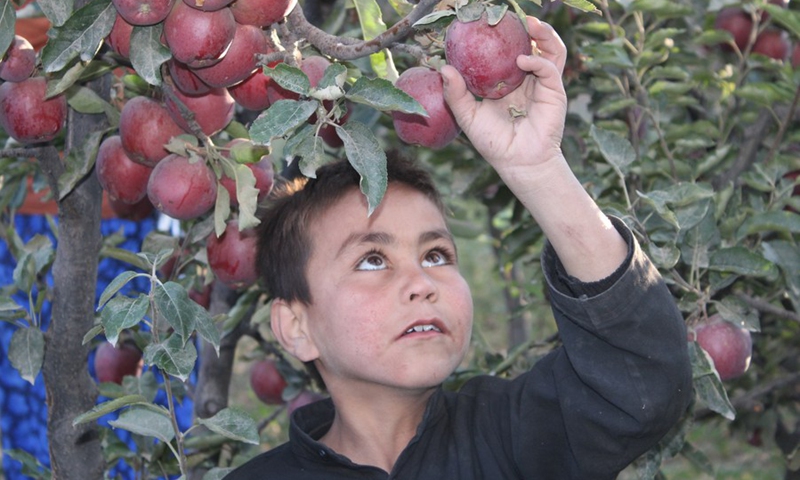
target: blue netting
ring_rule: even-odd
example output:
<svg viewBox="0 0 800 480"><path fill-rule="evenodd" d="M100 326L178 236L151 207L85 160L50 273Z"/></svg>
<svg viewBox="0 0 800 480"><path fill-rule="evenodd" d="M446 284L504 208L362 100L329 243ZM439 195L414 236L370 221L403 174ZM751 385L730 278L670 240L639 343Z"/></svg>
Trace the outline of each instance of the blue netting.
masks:
<svg viewBox="0 0 800 480"><path fill-rule="evenodd" d="M35 457L46 466L50 466L46 423L47 419L44 384L40 373L33 385L25 381L11 365L7 355L11 337L17 327L6 322L0 322L0 429L2 433L2 447L4 451L15 449L24 450ZM154 217L138 222L115 219L105 220L100 224L103 236L121 231L126 239L119 247L138 252L143 238L157 226ZM25 243L37 233L47 235L55 242L45 217L32 215L18 215L15 219L17 233ZM121 272L129 268L126 264L112 259L102 259L98 269L98 287L96 291L96 301L107 284ZM4 242L0 240L0 285L8 285L13 283L12 277L15 261ZM4 455L2 463L4 476L8 480L27 478L21 474L21 464ZM177 405L179 425L183 431L191 425L192 407L190 399ZM133 478L133 473L129 465L120 462L112 471L112 477ZM49 321L50 313L49 305L44 305L42 319L45 329ZM139 279L142 283L134 283L130 288L145 291L148 287L145 279ZM129 432L116 430L117 435L132 446ZM93 352L89 356L89 372L94 377ZM100 423L105 425L116 416L110 415L100 419ZM21 305L27 305L27 297L20 295L17 299ZM162 391L157 398L158 403L167 404ZM101 397L98 401L108 400ZM193 375L191 382L196 381Z"/></svg>

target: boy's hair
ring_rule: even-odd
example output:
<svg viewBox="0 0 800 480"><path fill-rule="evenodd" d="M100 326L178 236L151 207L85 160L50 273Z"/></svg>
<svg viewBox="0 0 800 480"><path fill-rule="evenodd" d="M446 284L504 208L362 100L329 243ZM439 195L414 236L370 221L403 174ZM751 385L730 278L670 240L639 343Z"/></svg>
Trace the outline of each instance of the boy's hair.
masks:
<svg viewBox="0 0 800 480"><path fill-rule="evenodd" d="M266 206L260 213L261 224L258 228L258 237L256 267L269 295L289 302L297 300L308 306L313 302L306 276L306 267L314 246L308 232L309 226L347 193L359 187L360 176L347 160L337 160L318 169L315 178L300 177L294 180L285 180L275 185ZM401 183L422 193L436 205L444 215L445 211L441 197L429 173L412 160L390 153L387 157L388 183Z"/></svg>

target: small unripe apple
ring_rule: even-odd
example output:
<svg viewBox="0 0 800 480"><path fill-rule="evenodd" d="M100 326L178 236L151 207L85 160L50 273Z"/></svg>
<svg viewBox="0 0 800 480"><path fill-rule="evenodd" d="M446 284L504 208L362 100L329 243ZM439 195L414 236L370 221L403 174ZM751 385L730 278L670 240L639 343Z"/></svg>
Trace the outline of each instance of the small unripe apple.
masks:
<svg viewBox="0 0 800 480"><path fill-rule="evenodd" d="M256 250L257 236L255 230L251 228L239 231L238 220L229 220L222 235L218 237L213 231L207 239L206 247L209 267L219 281L233 289L245 288L255 283L258 278L256 267Z"/></svg>
<svg viewBox="0 0 800 480"><path fill-rule="evenodd" d="M519 17L514 13L506 12L501 20L493 26L488 23L488 17L485 12L480 19L470 22L462 22L456 19L446 28L445 51L447 63L456 68L462 75L470 92L480 97L494 99L501 98L516 89L525 80L526 72L517 67L516 60L519 55L530 55L532 51L531 39Z"/></svg>
<svg viewBox="0 0 800 480"><path fill-rule="evenodd" d="M397 80L395 86L408 94L419 102L428 113L428 117L400 112L392 112L393 126L399 138L406 143L424 146L434 149L438 149L450 144L461 131L449 107L444 100L442 78L438 71L419 66L406 69Z"/></svg>
<svg viewBox="0 0 800 480"><path fill-rule="evenodd" d="M128 343L119 343L116 347L108 342L103 342L98 347L95 353L94 360L95 372L99 383L110 382L122 384L123 378L128 375L137 376L141 369L140 362L142 358L142 352L135 345Z"/></svg>
<svg viewBox="0 0 800 480"><path fill-rule="evenodd" d="M177 0L164 22L164 38L174 58L179 61L193 68L208 66L220 61L232 42L236 28L236 23L229 6L213 12L206 12L190 7L183 1Z"/></svg>
<svg viewBox="0 0 800 480"><path fill-rule="evenodd" d="M188 158L175 154L170 154L157 164L150 176L147 189L148 197L155 207L160 211L173 218L180 220L188 220L196 218L208 212L214 205L216 200L217 186L216 178L213 172L206 164L204 160L190 162Z"/></svg>
<svg viewBox="0 0 800 480"><path fill-rule="evenodd" d="M238 0L230 6L237 23L265 27L282 20L297 4L297 0Z"/></svg>
<svg viewBox="0 0 800 480"><path fill-rule="evenodd" d="M163 21L169 13L175 0L111 0L119 15L123 17L129 24L142 26L149 25L154 25Z"/></svg>
<svg viewBox="0 0 800 480"><path fill-rule="evenodd" d="M0 125L6 132L10 136L22 144L32 144L51 141L60 133L66 121L67 113L67 98L61 94L46 100L46 78L39 76L34 76L19 82L5 82L0 85Z"/></svg>
<svg viewBox="0 0 800 480"><path fill-rule="evenodd" d="M728 380L736 378L745 373L749 366L752 353L752 341L750 332L746 329L724 320L719 314L714 314L694 329L696 341L712 359L721 380Z"/></svg>
<svg viewBox="0 0 800 480"><path fill-rule="evenodd" d="M31 43L26 38L16 34L5 54L0 60L0 79L11 82L20 82L28 78L33 74L36 64L36 53Z"/></svg>
<svg viewBox="0 0 800 480"><path fill-rule="evenodd" d="M250 384L252 389L259 400L269 405L279 405L284 403L282 396L282 392L287 385L286 381L278 370L274 362L269 359L264 359L252 363L250 374Z"/></svg>
<svg viewBox="0 0 800 480"><path fill-rule="evenodd" d="M124 150L119 136L115 135L106 138L99 147L95 165L97 177L103 189L108 192L109 196L122 202L130 204L134 204L140 201L146 196L148 183L152 168L133 161L128 156Z"/></svg>
<svg viewBox="0 0 800 480"><path fill-rule="evenodd" d="M143 96L137 96L128 100L122 108L120 116L119 133L123 147L131 159L146 166L153 167L170 153L164 147L173 137L187 133L173 120L171 115L164 105L153 99Z"/></svg>

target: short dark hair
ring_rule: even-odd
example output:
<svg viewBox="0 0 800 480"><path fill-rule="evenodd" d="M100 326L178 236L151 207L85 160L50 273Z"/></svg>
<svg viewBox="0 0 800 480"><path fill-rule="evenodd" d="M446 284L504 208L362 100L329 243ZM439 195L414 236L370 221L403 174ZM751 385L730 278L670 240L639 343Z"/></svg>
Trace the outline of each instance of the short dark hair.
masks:
<svg viewBox="0 0 800 480"><path fill-rule="evenodd" d="M302 177L292 180L278 180L265 206L259 213L261 222L258 228L257 268L267 293L273 298L280 298L286 301L299 301L308 306L313 302L306 276L306 267L312 252L313 245L308 230L310 224L351 190L359 188L360 176L347 160L338 160L318 168L315 178ZM388 183L401 183L425 195L445 214L445 210L441 197L429 172L411 159L390 152L387 156Z"/></svg>

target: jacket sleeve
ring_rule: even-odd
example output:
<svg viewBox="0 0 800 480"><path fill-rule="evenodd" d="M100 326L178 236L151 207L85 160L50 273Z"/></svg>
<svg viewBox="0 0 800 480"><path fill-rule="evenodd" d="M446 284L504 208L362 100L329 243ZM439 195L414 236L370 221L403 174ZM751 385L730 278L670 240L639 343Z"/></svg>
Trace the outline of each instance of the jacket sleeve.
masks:
<svg viewBox="0 0 800 480"><path fill-rule="evenodd" d="M693 393L685 324L670 292L656 269L642 251L629 229L618 218L611 219L629 245L628 261L617 274L618 278L608 289L592 296L572 296L557 277L560 269L557 256L548 244L542 256L542 263L551 294L552 307L563 345L536 364L533 370L517 379L517 397L512 402L513 456L524 478L540 478L543 469L564 478L598 479L615 478L617 473L659 441L684 413Z"/></svg>

